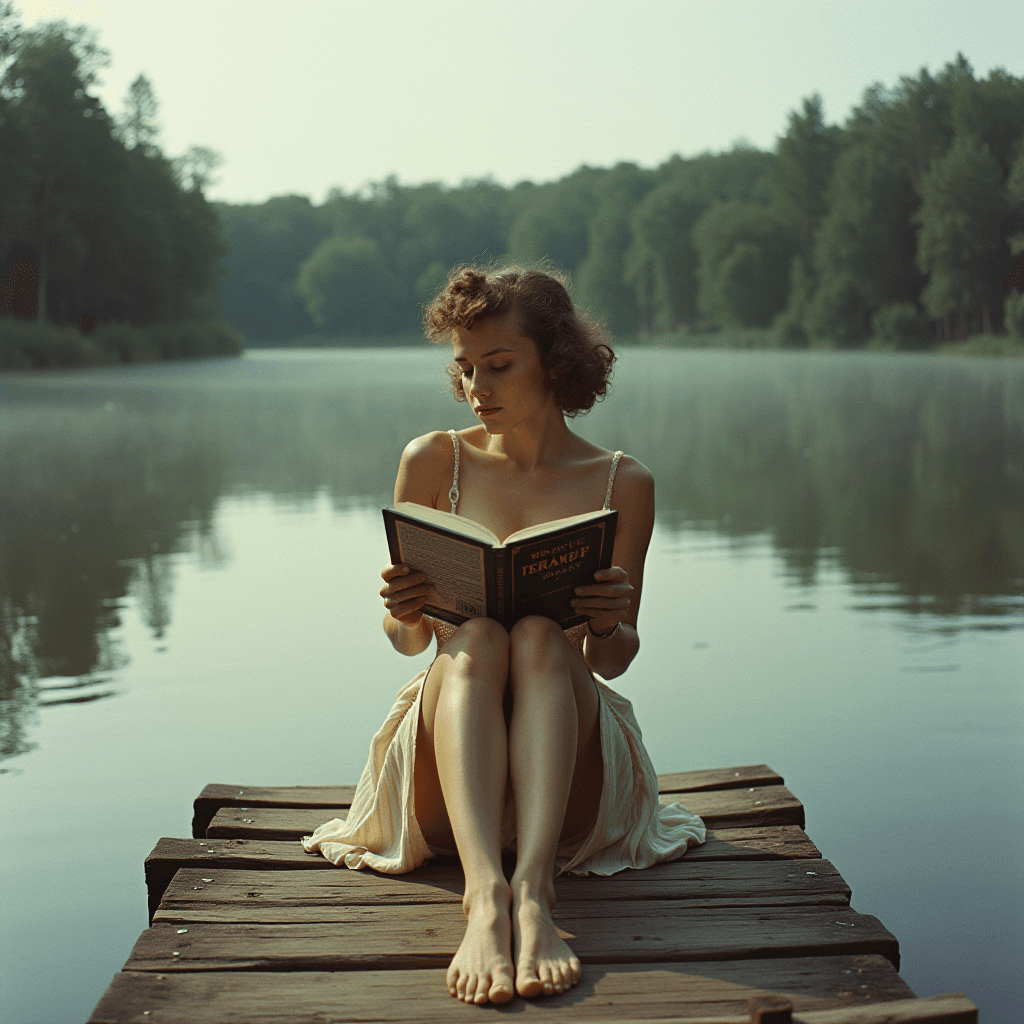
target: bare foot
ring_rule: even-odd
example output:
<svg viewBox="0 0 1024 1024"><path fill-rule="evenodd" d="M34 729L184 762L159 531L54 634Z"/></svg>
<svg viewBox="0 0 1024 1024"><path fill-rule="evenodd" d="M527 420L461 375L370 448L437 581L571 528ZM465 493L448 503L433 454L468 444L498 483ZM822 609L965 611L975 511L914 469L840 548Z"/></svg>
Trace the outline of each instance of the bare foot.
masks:
<svg viewBox="0 0 1024 1024"><path fill-rule="evenodd" d="M463 905L467 921L466 933L447 971L446 980L450 994L467 1003L504 1003L509 1001L514 995L511 953L511 924L509 910L510 892L506 887L491 894L470 896L466 895Z"/></svg>
<svg viewBox="0 0 1024 1024"><path fill-rule="evenodd" d="M514 888L512 919L516 963L515 980L517 992L524 997L560 994L578 984L582 978L581 963L559 936L551 915L552 900L523 894L521 889L517 895Z"/></svg>

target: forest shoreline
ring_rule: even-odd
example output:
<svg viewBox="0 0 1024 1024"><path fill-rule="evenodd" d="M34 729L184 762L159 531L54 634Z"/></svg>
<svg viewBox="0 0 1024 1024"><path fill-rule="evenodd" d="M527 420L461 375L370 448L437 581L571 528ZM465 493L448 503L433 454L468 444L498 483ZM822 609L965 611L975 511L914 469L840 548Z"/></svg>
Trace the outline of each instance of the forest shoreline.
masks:
<svg viewBox="0 0 1024 1024"><path fill-rule="evenodd" d="M161 361L239 356L245 349L243 336L224 322L186 322L155 324L143 328L121 323L104 324L86 333L74 325L57 325L15 317L0 317L0 372L11 370L39 370L150 363Z"/></svg>
<svg viewBox="0 0 1024 1024"><path fill-rule="evenodd" d="M808 346L779 346L772 330L742 328L699 332L654 333L645 335L623 333L612 338L614 349L665 348L685 350L861 352L1018 358L1024 357L1024 339L1003 335L974 335L961 342L941 343L935 348L909 349L899 348L881 339L873 339L865 347L847 348L838 345L816 344ZM312 334L282 340L249 342L248 351L259 351L303 349L352 349L415 348L427 343L421 334L410 333L400 335L335 337Z"/></svg>
<svg viewBox="0 0 1024 1024"><path fill-rule="evenodd" d="M73 327L19 323L10 318L0 318L0 372L84 369L211 358L241 357L247 349L241 334L223 323L158 325L144 330L126 325L108 325L86 334ZM1024 358L1024 340L1004 335L975 335L962 342L943 343L934 348L907 350L874 338L864 348L851 349L821 344L799 347L780 347L771 330L746 329L619 336L612 343L619 351L649 348L703 351L783 351L850 352L1010 358ZM312 335L272 343L247 346L252 351L391 349L411 349L427 344L422 335L410 334L334 338Z"/></svg>

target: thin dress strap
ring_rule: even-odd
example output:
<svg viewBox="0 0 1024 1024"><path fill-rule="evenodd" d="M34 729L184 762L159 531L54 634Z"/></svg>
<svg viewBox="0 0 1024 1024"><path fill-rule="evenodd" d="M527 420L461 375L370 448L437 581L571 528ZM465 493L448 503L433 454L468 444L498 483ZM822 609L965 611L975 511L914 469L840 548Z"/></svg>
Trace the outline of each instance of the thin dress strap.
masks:
<svg viewBox="0 0 1024 1024"><path fill-rule="evenodd" d="M607 510L610 508L610 504L617 467L621 458L624 453L621 451L616 451L613 456L610 468L605 499L602 509Z"/></svg>
<svg viewBox="0 0 1024 1024"><path fill-rule="evenodd" d="M454 429L449 429L449 434L453 444L455 458L453 480L448 496L451 506L451 514L457 514L459 495L460 446L458 436Z"/></svg>

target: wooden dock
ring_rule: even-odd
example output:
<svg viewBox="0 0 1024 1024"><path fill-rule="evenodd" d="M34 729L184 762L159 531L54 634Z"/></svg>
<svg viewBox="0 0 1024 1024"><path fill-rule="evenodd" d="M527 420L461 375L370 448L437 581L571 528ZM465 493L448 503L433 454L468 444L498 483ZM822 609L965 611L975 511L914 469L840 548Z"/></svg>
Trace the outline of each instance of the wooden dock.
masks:
<svg viewBox="0 0 1024 1024"><path fill-rule="evenodd" d="M193 839L162 838L145 862L151 922L95 1009L89 1024L257 1022L426 1022L493 1014L523 1014L533 1021L702 1021L723 1024L798 1022L806 1024L977 1024L977 1008L960 993L918 999L899 975L898 941L877 919L851 910L849 886L804 833L804 807L766 765L659 775L662 801L682 800L708 824L708 841L676 862L607 877L557 878L556 922L585 967L582 984L564 995L481 1007L462 1004L448 995L443 974L463 935L462 872L456 859L440 858L401 877L341 869L303 851L297 840L325 820L346 813L354 786L282 788L208 785L194 803Z"/></svg>

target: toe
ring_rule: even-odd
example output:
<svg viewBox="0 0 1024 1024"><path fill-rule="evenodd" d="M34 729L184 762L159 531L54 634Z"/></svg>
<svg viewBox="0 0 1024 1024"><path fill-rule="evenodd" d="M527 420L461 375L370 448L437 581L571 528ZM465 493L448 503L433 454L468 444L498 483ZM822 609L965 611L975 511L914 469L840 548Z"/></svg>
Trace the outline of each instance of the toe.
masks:
<svg viewBox="0 0 1024 1024"><path fill-rule="evenodd" d="M493 976L487 996L490 1001L498 1004L508 1002L513 997L513 984L511 974L504 970L497 972Z"/></svg>
<svg viewBox="0 0 1024 1024"><path fill-rule="evenodd" d="M555 962L550 965L550 973L552 986L555 993L560 994L564 989L568 987L564 982L562 967L559 963Z"/></svg>
<svg viewBox="0 0 1024 1024"><path fill-rule="evenodd" d="M495 1004L503 1004L509 1002L513 996L513 991L510 985L503 981L492 986L488 993L488 999Z"/></svg>
<svg viewBox="0 0 1024 1024"><path fill-rule="evenodd" d="M532 960L521 960L516 967L515 986L520 995L527 998L538 995L542 989L536 966Z"/></svg>
<svg viewBox="0 0 1024 1024"><path fill-rule="evenodd" d="M582 979L582 971L581 964L577 957L572 956L569 961L569 967L572 979L572 983L575 985L580 983Z"/></svg>
<svg viewBox="0 0 1024 1024"><path fill-rule="evenodd" d="M564 964L554 964L552 970L552 977L556 993L560 993L571 987L567 979L567 971Z"/></svg>
<svg viewBox="0 0 1024 1024"><path fill-rule="evenodd" d="M539 965L538 975L541 985L542 991L547 995L553 994L555 990L550 964L544 962Z"/></svg>

